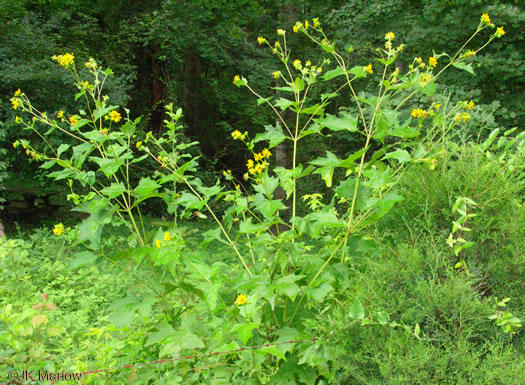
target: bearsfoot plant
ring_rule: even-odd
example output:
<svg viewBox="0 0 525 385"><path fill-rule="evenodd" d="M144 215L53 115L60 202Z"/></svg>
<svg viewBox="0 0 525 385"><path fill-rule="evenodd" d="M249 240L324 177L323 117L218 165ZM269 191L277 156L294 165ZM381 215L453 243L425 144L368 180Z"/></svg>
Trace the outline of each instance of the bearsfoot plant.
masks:
<svg viewBox="0 0 525 385"><path fill-rule="evenodd" d="M253 138L236 130L231 135L251 152L244 176L246 191L238 184L205 186L198 176L198 161L186 150L195 143L185 142L180 121L182 110L167 105L166 129L159 137L150 133L140 138L136 127L141 118L130 119L129 111L111 104L102 87L112 71L103 69L92 59L84 64L91 78L84 81L83 72L77 71L73 54L60 55L53 58L73 75L78 91L75 97L85 103L78 113L59 111L54 117L38 111L21 90L11 99L14 108L30 115L29 121L17 116L17 123L38 133L44 142L47 133L58 130L79 143L38 151L27 140L14 142L45 168L59 168L48 175L55 180L67 180L77 210L90 215L78 225L78 240L88 248L79 256L78 267L104 256L117 264L126 259L128 268L155 294L151 304L164 315L152 328L148 344L158 344L161 357L230 350L245 346L321 337L320 343L268 346L208 359L214 370L193 370L187 360L174 362L180 376L183 372L186 383L221 381L249 384L318 384L331 382L330 362L337 359L332 348L322 344L323 326L316 321L318 314L329 312L339 303L338 299L352 294L349 279L353 256L371 253L376 246L369 229L402 198L395 186L410 163L426 163L431 171L437 165L446 135L470 118L471 101L453 107L434 102L411 104L415 95L432 96L441 73L452 66L472 73L470 60L489 43L505 33L500 26L479 49L465 49L473 37L494 26L485 13L473 35L454 55L432 53L426 59L414 58L404 73L394 65L405 49L393 32L386 33L376 63L352 63L325 34L318 19L295 23L292 32L303 33L327 55L315 63L291 53L286 38L287 30L277 29L278 40L272 44L260 36L257 43L269 46L282 65L270 74L279 82L278 97L264 95L250 86L247 78L235 75L234 85L246 88L275 112L278 121ZM321 139L329 131L363 137L364 147L342 157L327 150L325 156L299 163L303 138L315 134ZM142 220L141 205L149 199L162 199L174 221L149 229ZM179 219L194 215L213 218L217 227L204 233L199 245L186 235L191 231ZM297 185L299 179L323 180L328 193L299 196ZM292 148L290 168L273 164L272 150L285 141ZM133 180L133 168L148 158L158 163L158 168L138 181ZM329 109L341 90L347 90L352 97L352 106L343 112ZM213 241L232 251L229 261L217 261L207 247ZM129 229L129 237L118 239L118 252L110 229L119 225ZM357 90L359 78L377 86L375 93ZM320 83L333 89L314 100L314 90ZM229 205L223 214L214 211L212 204L220 199ZM299 198L306 202L307 213L298 211ZM362 320L363 306L349 316ZM417 324L413 335L423 338L424 332ZM380 324L389 323L389 316L381 312ZM286 193L285 201L276 194L279 187ZM227 183L234 180L230 172L224 172ZM140 304L128 301L125 306L139 308ZM54 232L59 237L64 229L57 227ZM343 170L344 177L337 177L336 169ZM41 126L50 128L42 134Z"/></svg>

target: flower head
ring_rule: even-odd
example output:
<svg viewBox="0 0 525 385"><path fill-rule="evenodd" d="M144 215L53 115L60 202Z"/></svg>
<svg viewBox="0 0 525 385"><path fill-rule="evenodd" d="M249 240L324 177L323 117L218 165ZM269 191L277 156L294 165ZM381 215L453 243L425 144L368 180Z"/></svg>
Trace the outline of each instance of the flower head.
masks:
<svg viewBox="0 0 525 385"><path fill-rule="evenodd" d="M299 59L295 59L297 60L294 60L293 64L294 68L297 68L295 69L300 70L302 68L302 64L300 60Z"/></svg>
<svg viewBox="0 0 525 385"><path fill-rule="evenodd" d="M239 294L236 299L235 301L235 305L240 306L245 305L247 302L247 296L244 294Z"/></svg>
<svg viewBox="0 0 525 385"><path fill-rule="evenodd" d="M156 248L160 248L161 246L161 242L158 238L157 240L156 238L155 243Z"/></svg>
<svg viewBox="0 0 525 385"><path fill-rule="evenodd" d="M136 148L139 149L142 145L142 141L138 141L136 144Z"/></svg>
<svg viewBox="0 0 525 385"><path fill-rule="evenodd" d="M242 135L240 131L238 130L236 130L232 132L231 135L235 141L236 140L242 138Z"/></svg>
<svg viewBox="0 0 525 385"><path fill-rule="evenodd" d="M259 36L257 39L259 45L261 45L267 42L268 41L264 38Z"/></svg>
<svg viewBox="0 0 525 385"><path fill-rule="evenodd" d="M427 116L427 112L419 108L415 109L413 109L411 113L411 116L415 118L423 118Z"/></svg>
<svg viewBox="0 0 525 385"><path fill-rule="evenodd" d="M316 28L320 27L320 23L318 18L313 18L313 24L314 28Z"/></svg>
<svg viewBox="0 0 525 385"><path fill-rule="evenodd" d="M58 223L60 224L55 225L53 229L53 233L58 236L62 235L64 231L64 227L62 223Z"/></svg>
<svg viewBox="0 0 525 385"><path fill-rule="evenodd" d="M429 61L429 66L434 67L434 69L437 65L437 59L433 56L429 58L428 63Z"/></svg>
<svg viewBox="0 0 525 385"><path fill-rule="evenodd" d="M268 159L272 155L270 151L266 148L264 149L263 149L261 153L263 157Z"/></svg>
<svg viewBox="0 0 525 385"><path fill-rule="evenodd" d="M169 232L165 232L164 235L164 241L170 241L171 239L170 234Z"/></svg>
<svg viewBox="0 0 525 385"><path fill-rule="evenodd" d="M251 159L250 158L247 162L247 164L246 164L248 169L249 169L253 168L254 164L254 161Z"/></svg>
<svg viewBox="0 0 525 385"><path fill-rule="evenodd" d="M500 38L507 32L505 32L503 27L498 27L495 34L496 38Z"/></svg>
<svg viewBox="0 0 525 385"><path fill-rule="evenodd" d="M277 29L277 34L280 36L284 36L286 32L284 29Z"/></svg>
<svg viewBox="0 0 525 385"><path fill-rule="evenodd" d="M391 41L395 38L395 34L393 32L389 32L385 35L385 39L389 41Z"/></svg>
<svg viewBox="0 0 525 385"><path fill-rule="evenodd" d="M19 89L17 89L14 94L14 97L18 97L21 93L21 90Z"/></svg>
<svg viewBox="0 0 525 385"><path fill-rule="evenodd" d="M257 162L263 159L265 157L261 154L263 153L255 153L254 156L255 161Z"/></svg>
<svg viewBox="0 0 525 385"><path fill-rule="evenodd" d="M120 121L121 119L121 114L118 112L114 110L109 113L109 119L116 123Z"/></svg>
<svg viewBox="0 0 525 385"><path fill-rule="evenodd" d="M233 83L237 85L238 81L240 81L240 79L239 75L235 75L233 81Z"/></svg>
<svg viewBox="0 0 525 385"><path fill-rule="evenodd" d="M281 73L280 71L275 71L273 72L272 73L274 79L280 78L278 77L282 74Z"/></svg>
<svg viewBox="0 0 525 385"><path fill-rule="evenodd" d="M471 100L466 106L466 108L470 110L471 109L475 106L475 103Z"/></svg>
<svg viewBox="0 0 525 385"><path fill-rule="evenodd" d="M373 71L372 64L368 64L368 65L363 67L363 70L368 73L371 74L373 74Z"/></svg>
<svg viewBox="0 0 525 385"><path fill-rule="evenodd" d="M487 13L483 13L485 14L482 14L481 18L481 22L489 25L491 24L491 21L489 15Z"/></svg>
<svg viewBox="0 0 525 385"><path fill-rule="evenodd" d="M22 104L19 98L15 97L14 97L10 99L12 104L12 107L15 111L18 107L22 106Z"/></svg>
<svg viewBox="0 0 525 385"><path fill-rule="evenodd" d="M74 115L70 117L69 118L70 125L74 126L79 123L78 116L76 115Z"/></svg>
<svg viewBox="0 0 525 385"><path fill-rule="evenodd" d="M64 113L63 109L62 111L61 109L57 114L57 118L59 118L59 119L63 117Z"/></svg>
<svg viewBox="0 0 525 385"><path fill-rule="evenodd" d="M61 55L53 56L53 59L57 61L59 64L60 65L66 68L69 68L73 63L74 65L74 55L70 53L65 53L67 54Z"/></svg>
<svg viewBox="0 0 525 385"><path fill-rule="evenodd" d="M309 23L307 19L304 23L304 27L306 31L309 27Z"/></svg>

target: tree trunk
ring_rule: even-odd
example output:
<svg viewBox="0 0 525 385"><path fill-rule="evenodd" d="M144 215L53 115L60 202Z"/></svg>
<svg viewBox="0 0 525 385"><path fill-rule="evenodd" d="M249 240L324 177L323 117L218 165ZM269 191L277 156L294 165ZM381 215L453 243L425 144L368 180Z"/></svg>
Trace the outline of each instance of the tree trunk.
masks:
<svg viewBox="0 0 525 385"><path fill-rule="evenodd" d="M200 137L201 132L201 128L199 124L199 86L202 69L200 58L194 51L188 51L185 56L184 71L183 107L184 115L184 120L188 127L187 135L195 137Z"/></svg>
<svg viewBox="0 0 525 385"><path fill-rule="evenodd" d="M164 113L163 104L165 93L164 84L162 74L162 63L157 59L160 55L160 47L155 43L152 48L151 64L152 76L152 103L151 126L155 132L159 132L162 127Z"/></svg>

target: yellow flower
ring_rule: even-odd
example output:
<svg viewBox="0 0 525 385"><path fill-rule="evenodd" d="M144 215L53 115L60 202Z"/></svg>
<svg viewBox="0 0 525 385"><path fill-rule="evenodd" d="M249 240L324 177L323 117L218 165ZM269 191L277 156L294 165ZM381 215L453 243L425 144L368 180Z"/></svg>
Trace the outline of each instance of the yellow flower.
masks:
<svg viewBox="0 0 525 385"><path fill-rule="evenodd" d="M112 121L116 123L120 121L121 119L121 114L118 112L114 110L109 113L109 117Z"/></svg>
<svg viewBox="0 0 525 385"><path fill-rule="evenodd" d="M465 122L471 118L471 115L468 113L464 112L463 114L462 112L461 118L463 121L464 122Z"/></svg>
<svg viewBox="0 0 525 385"><path fill-rule="evenodd" d="M467 104L466 108L470 110L471 109L475 106L475 104L472 100Z"/></svg>
<svg viewBox="0 0 525 385"><path fill-rule="evenodd" d="M234 84L238 84L237 83L240 79L239 75L235 75L233 81Z"/></svg>
<svg viewBox="0 0 525 385"><path fill-rule="evenodd" d="M248 170L249 174L253 174L252 175L256 173L256 170L253 168L249 168Z"/></svg>
<svg viewBox="0 0 525 385"><path fill-rule="evenodd" d="M413 109L411 113L411 116L418 119L424 117L426 115L426 111L423 110L419 108L415 109Z"/></svg>
<svg viewBox="0 0 525 385"><path fill-rule="evenodd" d="M314 28L318 28L320 25L319 19L317 18L313 18L313 24Z"/></svg>
<svg viewBox="0 0 525 385"><path fill-rule="evenodd" d="M14 97L18 97L21 93L21 90L19 89L18 88L16 92L15 90Z"/></svg>
<svg viewBox="0 0 525 385"><path fill-rule="evenodd" d="M435 107L436 111L440 111L439 110L441 106L442 105L438 103L438 104L435 105Z"/></svg>
<svg viewBox="0 0 525 385"><path fill-rule="evenodd" d="M234 140L236 140L242 137L242 135L240 131L238 130L236 130L232 132L231 136L232 136Z"/></svg>
<svg viewBox="0 0 525 385"><path fill-rule="evenodd" d="M250 158L247 162L247 164L246 164L248 169L253 168L254 164L254 161L251 159Z"/></svg>
<svg viewBox="0 0 525 385"><path fill-rule="evenodd" d="M156 241L155 239L155 244L156 248L160 248L161 246L161 242L158 238Z"/></svg>
<svg viewBox="0 0 525 385"><path fill-rule="evenodd" d="M455 121L457 122L461 121L461 114L457 113L454 118Z"/></svg>
<svg viewBox="0 0 525 385"><path fill-rule="evenodd" d="M297 70L301 69L302 65L300 60L299 59L295 59L297 60L294 60L293 64L294 68L298 69Z"/></svg>
<svg viewBox="0 0 525 385"><path fill-rule="evenodd" d="M389 32L385 35L385 39L389 41L393 40L395 38L395 34L393 32Z"/></svg>
<svg viewBox="0 0 525 385"><path fill-rule="evenodd" d="M322 67L318 67L317 70L318 73L321 73L322 71Z"/></svg>
<svg viewBox="0 0 525 385"><path fill-rule="evenodd" d="M267 40L266 39L262 37L258 37L257 40L259 45L261 45L267 42Z"/></svg>
<svg viewBox="0 0 525 385"><path fill-rule="evenodd" d="M103 135L107 135L109 134L109 130L107 129L102 129L98 131Z"/></svg>
<svg viewBox="0 0 525 385"><path fill-rule="evenodd" d="M293 27L293 31L297 33L299 30L303 28L303 26L301 22L299 20Z"/></svg>
<svg viewBox="0 0 525 385"><path fill-rule="evenodd" d="M69 118L70 125L75 126L79 121L77 116L75 115Z"/></svg>
<svg viewBox="0 0 525 385"><path fill-rule="evenodd" d="M239 294L236 299L235 301L235 305L240 306L245 305L247 302L247 296L244 294Z"/></svg>
<svg viewBox="0 0 525 385"><path fill-rule="evenodd" d="M57 113L57 118L62 118L64 114L64 112L65 111L61 110Z"/></svg>
<svg viewBox="0 0 525 385"><path fill-rule="evenodd" d="M498 38L502 37L505 33L504 28L502 27L498 27L496 31L495 36Z"/></svg>
<svg viewBox="0 0 525 385"><path fill-rule="evenodd" d="M139 149L142 145L142 141L138 141L136 144L136 148Z"/></svg>
<svg viewBox="0 0 525 385"><path fill-rule="evenodd" d="M71 65L74 64L74 55L70 53L67 53L63 55L54 56L53 59L55 59L59 64L60 65L66 68L67 68Z"/></svg>
<svg viewBox="0 0 525 385"><path fill-rule="evenodd" d="M282 74L281 73L280 71L274 71L276 72L272 72L273 76L274 79L280 78L278 77Z"/></svg>
<svg viewBox="0 0 525 385"><path fill-rule="evenodd" d="M164 235L164 241L170 241L171 239L169 232L165 232Z"/></svg>
<svg viewBox="0 0 525 385"><path fill-rule="evenodd" d="M15 116L15 122L17 123L21 123L23 121L21 117L17 116Z"/></svg>
<svg viewBox="0 0 525 385"><path fill-rule="evenodd" d="M257 164L255 167L255 171L258 173L260 173L264 170L264 166L261 164Z"/></svg>
<svg viewBox="0 0 525 385"><path fill-rule="evenodd" d="M437 59L433 56L429 58L429 64L430 66L435 68L437 65Z"/></svg>
<svg viewBox="0 0 525 385"><path fill-rule="evenodd" d="M304 23L305 30L307 30L309 26L309 23L307 19Z"/></svg>
<svg viewBox="0 0 525 385"><path fill-rule="evenodd" d="M421 77L421 82L423 86L426 86L430 80L431 78L432 77L428 74L423 74Z"/></svg>
<svg viewBox="0 0 525 385"><path fill-rule="evenodd" d="M312 66L311 65L311 61L309 60L305 63L306 67Z"/></svg>
<svg viewBox="0 0 525 385"><path fill-rule="evenodd" d="M372 64L368 64L368 65L363 67L364 71L370 74L373 74L373 71Z"/></svg>
<svg viewBox="0 0 525 385"><path fill-rule="evenodd" d="M62 223L58 223L60 224L55 225L53 231L54 234L58 236L62 235L64 231L64 227Z"/></svg>
<svg viewBox="0 0 525 385"><path fill-rule="evenodd" d="M489 25L491 24L491 21L489 15L487 13L483 13L485 14L482 14L481 18L481 22L482 22Z"/></svg>
<svg viewBox="0 0 525 385"><path fill-rule="evenodd" d="M267 158L271 157L272 154L271 153L266 147L261 153L263 157Z"/></svg>
<svg viewBox="0 0 525 385"><path fill-rule="evenodd" d="M19 98L13 97L12 99L11 97L12 106L14 110L15 110L22 105L22 104Z"/></svg>
<svg viewBox="0 0 525 385"><path fill-rule="evenodd" d="M281 36L284 36L286 32L284 29L277 29L277 34Z"/></svg>
<svg viewBox="0 0 525 385"><path fill-rule="evenodd" d="M293 32L297 33L298 32L298 28L295 24L293 27Z"/></svg>
<svg viewBox="0 0 525 385"><path fill-rule="evenodd" d="M263 159L263 157L262 153L255 153L254 156L255 161L257 162Z"/></svg>

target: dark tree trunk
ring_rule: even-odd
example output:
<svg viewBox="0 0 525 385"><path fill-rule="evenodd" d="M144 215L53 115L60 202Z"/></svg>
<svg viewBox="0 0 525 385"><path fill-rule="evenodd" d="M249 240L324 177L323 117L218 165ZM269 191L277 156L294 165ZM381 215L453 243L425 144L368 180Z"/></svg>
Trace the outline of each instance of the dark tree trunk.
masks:
<svg viewBox="0 0 525 385"><path fill-rule="evenodd" d="M199 92L200 80L202 69L200 58L194 51L188 51L185 56L184 71L183 107L184 115L184 120L188 127L187 135L194 137L201 137L201 128L199 122L200 104L199 100L200 96Z"/></svg>

